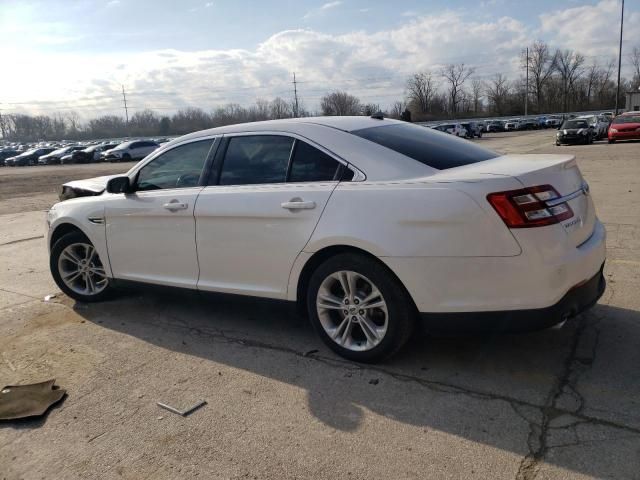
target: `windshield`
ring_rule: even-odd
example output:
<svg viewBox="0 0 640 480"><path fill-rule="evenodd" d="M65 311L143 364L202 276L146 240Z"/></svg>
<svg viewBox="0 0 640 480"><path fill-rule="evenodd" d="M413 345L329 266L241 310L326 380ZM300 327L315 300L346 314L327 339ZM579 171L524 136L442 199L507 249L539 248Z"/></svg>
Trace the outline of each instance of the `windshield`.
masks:
<svg viewBox="0 0 640 480"><path fill-rule="evenodd" d="M54 154L61 154L67 152L69 149L69 147L65 147L58 149L50 153Z"/></svg>
<svg viewBox="0 0 640 480"><path fill-rule="evenodd" d="M434 130L411 124L397 123L394 124L357 130L350 132L355 135L366 139L409 157L430 167L441 170L472 164L497 157L499 154L448 134L440 133Z"/></svg>
<svg viewBox="0 0 640 480"><path fill-rule="evenodd" d="M614 119L613 124L621 124L636 123L640 123L640 114L638 115L628 115L620 116Z"/></svg>
<svg viewBox="0 0 640 480"><path fill-rule="evenodd" d="M131 144L133 142L126 142L119 145L113 148L116 150L120 150L128 148Z"/></svg>
<svg viewBox="0 0 640 480"><path fill-rule="evenodd" d="M563 123L563 124L561 128L568 129L573 129L588 128L588 124L586 120L568 120Z"/></svg>

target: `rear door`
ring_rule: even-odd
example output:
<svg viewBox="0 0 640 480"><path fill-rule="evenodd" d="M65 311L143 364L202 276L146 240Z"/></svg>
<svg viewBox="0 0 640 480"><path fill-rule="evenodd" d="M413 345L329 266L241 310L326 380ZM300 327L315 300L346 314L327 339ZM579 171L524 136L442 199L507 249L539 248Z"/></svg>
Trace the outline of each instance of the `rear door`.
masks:
<svg viewBox="0 0 640 480"><path fill-rule="evenodd" d="M295 259L307 243L338 180L343 167L340 162L319 148L290 135L260 134L226 136L216 158L215 176L199 196L195 210L197 247L200 270L198 289L286 299L289 274Z"/></svg>

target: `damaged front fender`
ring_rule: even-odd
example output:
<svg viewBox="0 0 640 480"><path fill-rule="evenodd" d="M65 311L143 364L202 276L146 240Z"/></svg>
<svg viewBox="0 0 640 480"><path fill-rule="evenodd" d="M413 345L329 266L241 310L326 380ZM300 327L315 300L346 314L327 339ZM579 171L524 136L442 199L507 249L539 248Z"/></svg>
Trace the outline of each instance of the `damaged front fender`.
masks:
<svg viewBox="0 0 640 480"><path fill-rule="evenodd" d="M71 181L63 184L58 198L62 201L74 198L86 196L95 196L100 195L105 191L107 183L110 179L120 175L107 175L109 176L104 176L81 180Z"/></svg>

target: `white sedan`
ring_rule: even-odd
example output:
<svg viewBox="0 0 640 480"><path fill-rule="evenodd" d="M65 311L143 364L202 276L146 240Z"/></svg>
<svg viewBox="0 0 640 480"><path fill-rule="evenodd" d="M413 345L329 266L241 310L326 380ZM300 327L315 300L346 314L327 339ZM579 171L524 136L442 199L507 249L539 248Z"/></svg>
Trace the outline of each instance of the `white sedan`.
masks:
<svg viewBox="0 0 640 480"><path fill-rule="evenodd" d="M121 176L93 179L65 184L81 196L55 204L47 215L51 273L61 290L78 301L100 301L112 293L117 279L285 300L302 304L321 338L338 354L358 361L375 362L398 351L410 337L419 318L434 326L465 325L470 329L489 321L513 331L555 325L593 305L604 291L605 229L597 218L589 190L572 155L500 155L467 141L420 126L388 119L361 117L327 117L282 120L227 126L190 134L164 145Z"/></svg>

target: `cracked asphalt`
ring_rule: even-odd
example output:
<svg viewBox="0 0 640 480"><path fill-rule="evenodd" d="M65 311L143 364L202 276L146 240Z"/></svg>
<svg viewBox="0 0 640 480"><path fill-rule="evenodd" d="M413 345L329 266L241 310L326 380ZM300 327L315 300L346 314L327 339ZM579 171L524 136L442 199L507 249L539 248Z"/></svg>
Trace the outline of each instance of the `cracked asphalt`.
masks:
<svg viewBox="0 0 640 480"><path fill-rule="evenodd" d="M596 307L560 328L520 335L436 336L417 334L405 351L385 364L367 367L340 359L325 348L291 306L280 303L146 287L128 290L107 304L79 305L59 293L48 272L42 208L56 200L54 192L65 167L57 167L56 174L38 168L0 169L0 260L0 386L54 379L69 395L44 418L0 423L0 478L279 478L399 479L403 478L532 479L640 478L640 142L568 147L553 146L553 131L489 135L478 141L500 152L576 153L608 232L607 291ZM87 165L68 170L69 180L125 170L126 166ZM204 399L208 404L185 418L157 407L158 400L182 409ZM29 178L38 177L30 196ZM56 293L52 302L42 301L45 295Z"/></svg>

